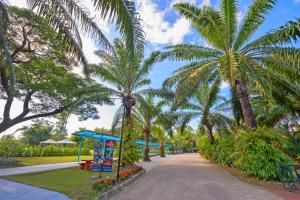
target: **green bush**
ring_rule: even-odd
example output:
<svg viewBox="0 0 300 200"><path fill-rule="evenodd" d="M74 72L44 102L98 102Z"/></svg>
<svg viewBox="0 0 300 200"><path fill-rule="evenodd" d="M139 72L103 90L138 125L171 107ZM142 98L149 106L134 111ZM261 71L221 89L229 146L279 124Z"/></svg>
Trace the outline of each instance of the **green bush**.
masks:
<svg viewBox="0 0 300 200"><path fill-rule="evenodd" d="M235 166L245 171L249 174L257 177L264 180L279 180L277 169L277 164L290 164L294 161L281 150L279 146L280 142L276 134L272 134L270 130L266 128L262 128L255 131L247 130L249 131L240 131L240 135L238 139L237 151L239 152L238 158L234 163Z"/></svg>
<svg viewBox="0 0 300 200"><path fill-rule="evenodd" d="M1 138L0 141L0 157L23 157L44 156L66 156L77 155L79 148L80 147L65 147L52 145L44 146L45 147L37 146L27 146L12 137L4 136L6 137ZM82 155L89 155L91 154L88 148L83 148L81 152Z"/></svg>
<svg viewBox="0 0 300 200"><path fill-rule="evenodd" d="M11 136L3 136L0 140L0 157L8 157L17 156L21 155L25 146L25 145L21 143L13 137Z"/></svg>
<svg viewBox="0 0 300 200"><path fill-rule="evenodd" d="M279 178L277 172L277 164L292 163L293 161L285 152L285 144L281 137L277 134L275 130L266 128L259 128L255 131L249 130L240 130L236 137L228 135L221 137L218 134L215 139L215 144L211 145L207 137L201 137L198 142L198 146L201 154L206 158L220 164L230 166L234 166L246 172L251 175L264 180L278 180Z"/></svg>
<svg viewBox="0 0 300 200"><path fill-rule="evenodd" d="M206 137L201 137L198 141L198 146L201 154L206 158L215 162L225 165L231 166L234 162L236 153L235 152L236 141L233 136L226 136L222 137L216 136L215 143L216 144L211 145L209 139Z"/></svg>

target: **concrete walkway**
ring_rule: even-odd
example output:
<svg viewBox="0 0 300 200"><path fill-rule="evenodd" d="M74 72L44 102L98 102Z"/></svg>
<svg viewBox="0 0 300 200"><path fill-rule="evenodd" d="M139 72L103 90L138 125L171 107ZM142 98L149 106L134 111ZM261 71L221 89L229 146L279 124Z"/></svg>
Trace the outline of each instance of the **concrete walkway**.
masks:
<svg viewBox="0 0 300 200"><path fill-rule="evenodd" d="M58 169L71 167L78 166L78 162L69 162L65 163L60 163L50 164L40 165L21 167L16 167L12 168L0 169L0 176L14 175L19 174L31 173L36 172L53 170Z"/></svg>
<svg viewBox="0 0 300 200"><path fill-rule="evenodd" d="M47 190L23 184L5 180L1 179L0 180L0 199L3 200L70 200L70 198L65 195L60 193Z"/></svg>
<svg viewBox="0 0 300 200"><path fill-rule="evenodd" d="M149 170L141 177L129 186L111 198L110 200L182 200L282 200L282 199L269 192L266 191L261 188L245 183L232 176L225 171L210 164L209 164L207 160L203 159L197 154L180 154L164 159L153 159L154 163L145 163L144 167Z"/></svg>

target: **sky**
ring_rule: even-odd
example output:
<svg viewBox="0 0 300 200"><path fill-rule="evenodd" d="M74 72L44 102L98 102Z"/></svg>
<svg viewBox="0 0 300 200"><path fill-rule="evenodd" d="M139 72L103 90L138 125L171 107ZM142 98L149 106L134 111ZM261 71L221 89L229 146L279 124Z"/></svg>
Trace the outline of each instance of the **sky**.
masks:
<svg viewBox="0 0 300 200"><path fill-rule="evenodd" d="M137 9L143 22L142 23L143 29L146 35L147 45L145 51L145 57L149 56L152 51L157 50L161 50L166 46L183 43L189 43L207 45L201 38L186 19L180 16L172 7L175 3L182 2L188 2L199 7L206 5L218 8L220 4L220 0L135 0L137 5ZM264 23L254 35L253 38L259 37L266 32L278 27L290 20L300 17L300 0L278 0L277 4L267 17ZM114 113L120 105L120 102L115 102L115 106L105 106L97 107L100 115L100 119L94 120L78 121L76 116L71 116L68 121L67 127L69 135L79 129L78 128L83 127L92 130L96 127L101 127L110 128ZM182 63L165 61L155 65L149 76L152 80L151 87L155 88L159 88L164 80L172 75L172 72L184 64ZM94 17L95 21L111 42L118 35L114 26L97 16L97 14L93 9L90 0L77 0L83 5L88 8ZM83 34L83 48L86 56L91 64L99 62L99 58L94 53L97 47L91 39ZM238 0L238 12L237 17L239 22L241 22L246 13L249 6L254 1L250 0ZM7 0L12 5L22 7L26 7L26 0ZM14 109L12 115L17 115L22 109L20 102L13 103ZM11 133L23 126L31 123L25 122L10 129L5 133ZM228 91L228 85L222 82L222 92L225 96ZM195 129L200 119L195 119L189 124ZM0 115L2 115L3 109L3 102L0 101Z"/></svg>

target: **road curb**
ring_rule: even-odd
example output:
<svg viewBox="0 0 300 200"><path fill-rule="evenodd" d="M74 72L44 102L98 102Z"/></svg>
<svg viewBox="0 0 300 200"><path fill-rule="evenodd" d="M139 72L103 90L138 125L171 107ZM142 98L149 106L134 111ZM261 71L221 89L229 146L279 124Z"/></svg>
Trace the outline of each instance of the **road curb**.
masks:
<svg viewBox="0 0 300 200"><path fill-rule="evenodd" d="M118 193L118 192L123 190L123 188L131 184L132 183L142 175L145 173L145 170L141 170L141 171L137 173L128 179L115 186L111 189L103 193L94 199L97 200L106 200L111 197Z"/></svg>

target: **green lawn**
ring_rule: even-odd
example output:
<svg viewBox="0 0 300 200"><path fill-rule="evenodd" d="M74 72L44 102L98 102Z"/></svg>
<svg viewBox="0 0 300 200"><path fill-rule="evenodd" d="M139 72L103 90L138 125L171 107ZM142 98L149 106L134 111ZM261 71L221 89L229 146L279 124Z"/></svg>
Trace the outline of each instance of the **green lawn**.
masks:
<svg viewBox="0 0 300 200"><path fill-rule="evenodd" d="M77 156L43 156L39 157L17 157L16 160L17 158L20 162L19 165L22 166L28 166L44 164L59 163L68 162L72 162L77 161ZM86 159L93 159L93 156L91 155L84 155L80 156L80 158L81 160Z"/></svg>
<svg viewBox="0 0 300 200"><path fill-rule="evenodd" d="M96 175L97 177L100 173L94 173L86 171L80 170L79 167L72 167L74 168L69 168L50 171L20 175L16 175L1 177L2 178L9 180L39 187L63 193L67 195L73 199L80 200L94 199L98 193L93 190L91 176ZM110 173L103 173L102 176L112 175Z"/></svg>

